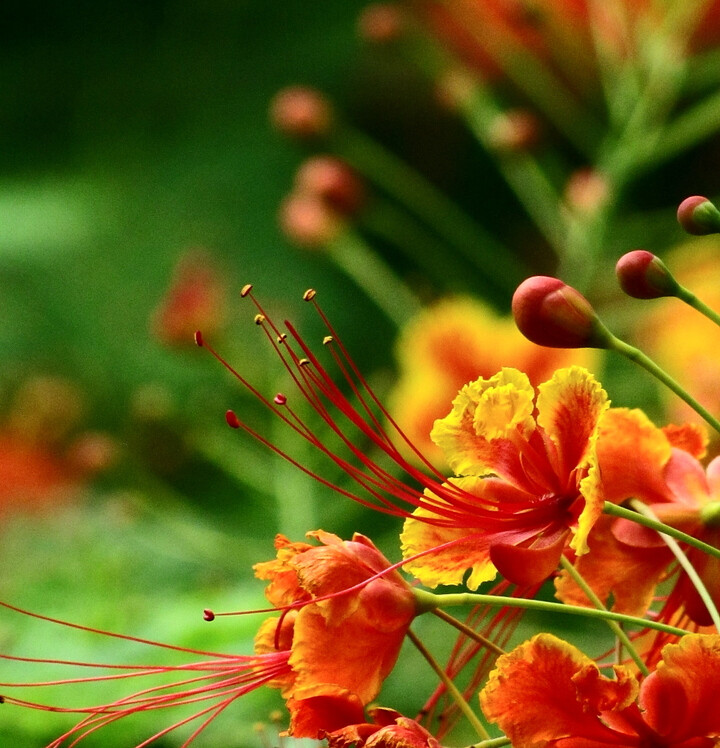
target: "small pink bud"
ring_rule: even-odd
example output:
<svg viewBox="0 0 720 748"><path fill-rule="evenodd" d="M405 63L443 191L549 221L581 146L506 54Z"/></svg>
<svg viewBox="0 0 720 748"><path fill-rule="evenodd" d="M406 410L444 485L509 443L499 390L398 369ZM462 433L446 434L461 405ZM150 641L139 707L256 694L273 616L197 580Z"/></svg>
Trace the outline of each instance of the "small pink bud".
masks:
<svg viewBox="0 0 720 748"><path fill-rule="evenodd" d="M322 200L317 196L301 192L293 192L285 200L280 207L279 216L280 227L288 239L295 244L306 249L322 249L342 231L343 223L339 215Z"/></svg>
<svg viewBox="0 0 720 748"><path fill-rule="evenodd" d="M678 283L662 261L656 256L647 250L634 250L622 256L616 264L616 274L622 289L629 296L640 299L650 299L676 295L679 288Z"/></svg>
<svg viewBox="0 0 720 748"><path fill-rule="evenodd" d="M532 342L543 346L559 348L580 348L585 347L606 348L610 335L585 297L573 288L556 278L544 276L534 276L524 281L516 290L512 300L512 311L517 326L521 333Z"/></svg>
<svg viewBox="0 0 720 748"><path fill-rule="evenodd" d="M695 235L705 235L715 233L720 233L720 212L708 198L701 196L691 196L682 201L677 211L677 219L682 228L688 233Z"/></svg>
<svg viewBox="0 0 720 748"><path fill-rule="evenodd" d="M391 3L375 3L369 5L363 10L358 19L358 32L361 38L371 43L388 44L399 38L405 30L406 20L401 8Z"/></svg>
<svg viewBox="0 0 720 748"><path fill-rule="evenodd" d="M342 215L348 216L357 212L364 200L364 187L356 173L344 162L336 157L325 155L319 155L310 158L303 163L298 170L295 177L295 185L298 192L310 194L319 198L335 211Z"/></svg>
<svg viewBox="0 0 720 748"><path fill-rule="evenodd" d="M602 173L590 168L581 168L574 172L570 177L565 187L565 199L568 206L578 213L585 215L591 215L599 211L607 201L610 193L610 185L607 179Z"/></svg>
<svg viewBox="0 0 720 748"><path fill-rule="evenodd" d="M320 138L329 134L332 126L333 114L331 105L320 93L311 88L300 86L295 86L284 89L277 93L271 104L270 111L270 119L275 128L287 136L303 140Z"/></svg>

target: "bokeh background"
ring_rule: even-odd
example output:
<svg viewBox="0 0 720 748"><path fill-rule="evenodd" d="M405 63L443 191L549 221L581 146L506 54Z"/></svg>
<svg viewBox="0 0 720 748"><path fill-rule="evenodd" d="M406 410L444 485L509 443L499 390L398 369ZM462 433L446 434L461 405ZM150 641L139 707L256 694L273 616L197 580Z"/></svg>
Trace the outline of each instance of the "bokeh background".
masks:
<svg viewBox="0 0 720 748"><path fill-rule="evenodd" d="M268 124L268 106L278 90L293 83L316 87L357 127L410 166L513 250L528 272L552 272L558 261L489 156L413 60L359 39L356 26L365 2L267 2L25 3L9 0L0 11L0 410L0 598L57 618L185 646L249 653L258 617L232 617L205 624L202 609L241 610L263 607L262 585L251 578L251 564L271 557L275 532L298 537L318 525L339 534L366 531L395 559L398 525L339 498L250 440L226 429L223 414L230 407L313 466L313 457L279 430L208 353L158 333L163 302L184 265L197 282L210 267L208 288L222 300L208 324L227 360L271 394L289 384L238 291L249 281L277 320L290 316L312 342L325 332L301 293L312 286L354 357L383 396L398 377L394 348L398 325L326 252L297 248L278 227L278 210L307 151ZM688 193L719 193L720 145L711 134L639 178L623 193L625 220L617 222L582 289L594 293L620 327L630 328L628 311L610 289L615 258L640 244L659 253L684 240L672 210ZM398 246L374 237L370 245L384 258L384 268L426 305L449 293L475 294L506 313L509 300L505 279L494 286L463 257L450 255L432 269L412 256L413 235L395 227ZM3 611L0 615L0 650L37 657L124 662L156 657L130 645ZM282 704L275 692L261 692L238 702L201 737L198 746L258 746L263 738L255 728ZM42 746L72 723L66 716L7 707L0 710L0 743L20 746ZM607 383L617 404L642 405L662 414L658 393L621 363L606 369ZM550 125L547 142L562 158L544 163L559 184L586 159ZM166 723L147 715L87 744L130 746ZM409 655L387 698L398 708L417 709L401 681L430 679L423 663ZM48 679L49 670L2 662L1 681ZM73 688L74 705L110 698L114 686L89 683ZM523 99L511 85L500 94L507 106ZM181 745L181 738L168 738L158 745ZM713 75L700 89L713 92Z"/></svg>

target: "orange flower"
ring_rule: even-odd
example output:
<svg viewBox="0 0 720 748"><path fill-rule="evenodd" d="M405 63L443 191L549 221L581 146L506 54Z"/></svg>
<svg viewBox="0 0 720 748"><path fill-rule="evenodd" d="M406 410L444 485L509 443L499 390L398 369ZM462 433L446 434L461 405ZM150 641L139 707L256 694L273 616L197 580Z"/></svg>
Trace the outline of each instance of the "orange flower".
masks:
<svg viewBox="0 0 720 748"><path fill-rule="evenodd" d="M407 568L427 586L461 583L467 569L472 569L466 585L473 589L499 572L515 584L533 584L544 580L556 567L571 534L570 545L579 556L587 551L587 535L603 509L595 465L595 443L600 419L610 403L598 382L580 366L557 371L551 380L534 389L524 373L507 368L489 379L480 379L464 387L453 403L452 413L435 424L431 437L443 449L455 473L461 477L450 479L442 494L432 489L426 490L425 501L405 523L401 538Z"/></svg>
<svg viewBox="0 0 720 748"><path fill-rule="evenodd" d="M391 396L390 411L411 442L435 465L442 465L443 452L429 439L433 423L446 414L448 405L465 384L480 377L491 377L504 366L514 367L526 373L532 384L536 386L550 377L556 369L575 364L588 367L598 360L599 353L589 350L552 349L530 343L518 330L512 317L499 315L482 303L469 297L457 297L442 301L416 316L403 331L396 349L400 373L399 380Z"/></svg>
<svg viewBox="0 0 720 748"><path fill-rule="evenodd" d="M667 645L662 651L662 660L654 671L639 684L629 669L623 666L614 666L615 678L609 678L602 674L595 662L567 643L549 634L539 634L500 658L480 696L481 705L487 718L503 730L515 748L543 748L548 745L569 748L607 748L613 746L636 748L651 746L666 748L713 748L720 736L720 713L716 708L720 679L720 636L687 634L676 644Z"/></svg>
<svg viewBox="0 0 720 748"><path fill-rule="evenodd" d="M424 728L415 720L404 717L395 710L379 707L368 710L373 722L350 725L340 730L335 731L324 736L328 742L329 748L384 748L440 748L439 742Z"/></svg>
<svg viewBox="0 0 720 748"><path fill-rule="evenodd" d="M209 252L198 249L185 251L178 261L174 270L171 285L155 310L151 319L151 329L160 341L168 345L192 345L194 332L200 327L214 332L220 329L224 323L226 312L226 283L214 259Z"/></svg>
<svg viewBox="0 0 720 748"><path fill-rule="evenodd" d="M720 458L715 458L704 471L697 458L704 455L706 440L703 430L696 426L657 428L640 410L612 409L604 418L597 444L598 462L606 500L618 503L632 496L646 503L662 522L720 548ZM667 576L674 557L657 532L627 520L604 516L594 527L588 540L592 552L576 561L576 568L603 600L613 594L615 611L644 616L650 604L657 584ZM682 573L663 609L663 617L667 618L681 608L698 625L707 625L712 621L690 580ZM686 549L687 555L716 602L720 603L720 562L697 549ZM566 602L588 605L587 599L564 572L556 581L558 596Z"/></svg>
<svg viewBox="0 0 720 748"><path fill-rule="evenodd" d="M290 734L296 737L319 737L322 731L329 732L363 720L363 706L373 700L396 661L407 630L417 611L413 591L396 571L386 572L390 564L368 538L356 533L350 542L329 533L318 531L308 534L322 544L291 543L283 536L276 537L277 559L256 565L256 576L271 581L265 594L277 608L301 603L290 622L286 617L278 633L274 632L278 622L265 622L256 642L259 653L289 648L292 674L274 685L281 688L291 714ZM343 591L357 587L350 594Z"/></svg>

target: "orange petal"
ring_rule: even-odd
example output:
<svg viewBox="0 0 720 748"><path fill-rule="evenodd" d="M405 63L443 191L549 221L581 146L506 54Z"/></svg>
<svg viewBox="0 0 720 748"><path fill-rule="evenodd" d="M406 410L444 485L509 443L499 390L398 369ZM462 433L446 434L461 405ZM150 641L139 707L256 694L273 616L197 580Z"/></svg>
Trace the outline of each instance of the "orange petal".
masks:
<svg viewBox="0 0 720 748"><path fill-rule="evenodd" d="M687 423L680 425L669 425L662 428L663 433L666 435L671 446L681 449L689 453L697 459L703 458L706 454L708 441L708 435L704 425Z"/></svg>
<svg viewBox="0 0 720 748"><path fill-rule="evenodd" d="M567 529L563 527L560 532L553 535L551 542L535 543L530 547L525 547L507 544L495 544L490 547L490 557L497 570L509 581L515 584L524 586L536 584L542 582L550 576L557 568L564 548L567 535Z"/></svg>
<svg viewBox="0 0 720 748"><path fill-rule="evenodd" d="M637 409L613 408L606 413L601 421L597 445L597 456L605 499L609 501L620 502L630 497L636 497L648 503L655 503L672 499L663 479L663 470L671 455L671 447L665 434L651 422L643 412Z"/></svg>
<svg viewBox="0 0 720 748"><path fill-rule="evenodd" d="M498 724L509 738L515 748L541 748L549 742L565 738L581 738L617 744L617 734L605 726L589 708L600 701L613 704L612 693L616 691L615 703L619 708L627 698L626 687L599 674L591 679L588 672L593 669L597 670L595 663L574 647L550 634L539 634L497 660L496 667L479 697L486 719ZM582 682L580 690L574 681L579 676Z"/></svg>
<svg viewBox="0 0 720 748"><path fill-rule="evenodd" d="M577 467L585 464L594 440L600 417L609 406L607 395L595 378L586 370L577 366L557 370L551 380L539 385L537 403L539 424L556 447L558 460L555 472L560 476L567 476Z"/></svg>
<svg viewBox="0 0 720 748"><path fill-rule="evenodd" d="M640 694L640 705L645 709L645 718L649 725L662 736L664 745L678 744L686 740L720 736L720 711L717 707L720 690L720 635L687 634L676 644L667 645L662 651L662 661L656 670L642 684Z"/></svg>

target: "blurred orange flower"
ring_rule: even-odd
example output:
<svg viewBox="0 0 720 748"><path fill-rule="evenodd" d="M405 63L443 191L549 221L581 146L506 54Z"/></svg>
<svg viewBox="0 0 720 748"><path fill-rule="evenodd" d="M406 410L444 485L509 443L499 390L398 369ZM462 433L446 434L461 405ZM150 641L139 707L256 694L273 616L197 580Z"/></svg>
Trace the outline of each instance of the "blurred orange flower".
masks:
<svg viewBox="0 0 720 748"><path fill-rule="evenodd" d="M591 368L599 358L598 352L587 349L579 350L553 349L533 344L518 331L511 316L500 316L483 303L469 297L458 297L442 301L417 316L403 331L396 347L400 378L390 397L390 410L397 423L422 454L438 467L443 461L442 450L429 438L435 420L446 415L448 405L464 385L480 377L489 378L505 366L516 368L526 373L531 383L537 385L549 378L556 369L575 364Z"/></svg>
<svg viewBox="0 0 720 748"><path fill-rule="evenodd" d="M439 742L424 728L414 720L403 716L394 710L378 707L368 710L373 722L351 725L340 730L329 733L324 736L328 742L329 748L396 748L440 748Z"/></svg>
<svg viewBox="0 0 720 748"><path fill-rule="evenodd" d="M625 748L648 746L712 748L720 735L720 713L715 706L720 685L720 635L686 634L679 642L662 648L662 662L640 684L627 666L614 666L614 679L603 675L594 661L569 644L550 634L539 634L498 659L496 668L480 695L481 705L487 718L503 730L515 748L543 748L547 746L564 746L568 748L605 748L616 745Z"/></svg>

